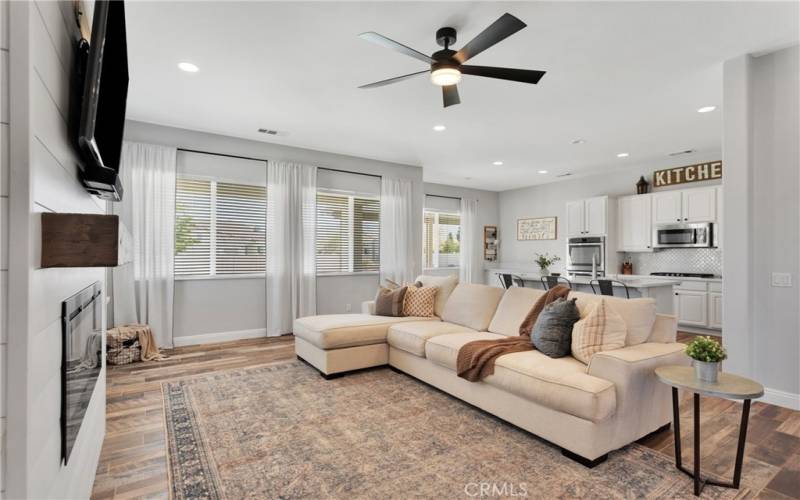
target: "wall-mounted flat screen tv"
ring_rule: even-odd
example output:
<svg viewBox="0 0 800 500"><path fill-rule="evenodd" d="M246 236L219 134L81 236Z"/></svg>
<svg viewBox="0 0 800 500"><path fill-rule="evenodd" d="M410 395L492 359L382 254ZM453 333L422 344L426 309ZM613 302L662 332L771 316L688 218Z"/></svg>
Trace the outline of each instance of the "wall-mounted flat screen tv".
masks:
<svg viewBox="0 0 800 500"><path fill-rule="evenodd" d="M92 24L91 41L82 40L78 43L77 66L76 71L78 78L83 80L80 98L80 124L78 130L77 144L83 163L81 170L81 180L88 191L104 199L119 201L124 191L119 179L119 173L129 81L124 1L119 0L96 0Z"/></svg>

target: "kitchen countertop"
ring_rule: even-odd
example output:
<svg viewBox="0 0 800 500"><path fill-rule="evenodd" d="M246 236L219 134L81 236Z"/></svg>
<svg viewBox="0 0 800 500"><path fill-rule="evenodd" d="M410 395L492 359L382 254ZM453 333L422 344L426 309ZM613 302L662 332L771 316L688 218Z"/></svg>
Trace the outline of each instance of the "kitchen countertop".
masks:
<svg viewBox="0 0 800 500"><path fill-rule="evenodd" d="M607 274L606 277L610 279L617 279L625 282L629 286L633 287L632 283L648 283L652 280L662 282L667 281L674 285L684 281L722 282L722 277L718 276L711 278L685 277L654 276L650 275L641 275ZM519 275L525 279L540 280L540 273L535 271L525 270L509 266L486 269L488 271L496 274L503 273ZM571 277L565 274L561 274L578 284L588 284L590 278L585 276ZM658 285L649 285L653 287Z"/></svg>
<svg viewBox="0 0 800 500"><path fill-rule="evenodd" d="M648 276L642 276L626 275L619 281L623 281L629 288L649 288L670 286L680 284L681 279L677 278L671 278L667 279L661 278L652 278ZM522 271L505 268L488 269L492 273L499 274L504 273L517 275L525 280L536 281L540 281L541 277L539 272ZM575 284L584 285L589 285L591 278L587 276L573 276L563 275ZM616 275L609 275L608 278L613 279L618 279ZM622 285L614 282L614 286L622 287Z"/></svg>

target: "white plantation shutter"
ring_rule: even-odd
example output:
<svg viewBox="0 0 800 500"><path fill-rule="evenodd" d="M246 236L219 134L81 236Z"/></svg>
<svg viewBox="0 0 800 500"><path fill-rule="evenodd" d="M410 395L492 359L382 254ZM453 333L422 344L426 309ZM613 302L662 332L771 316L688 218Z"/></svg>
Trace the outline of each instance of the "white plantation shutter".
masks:
<svg viewBox="0 0 800 500"><path fill-rule="evenodd" d="M380 264L380 202L378 198L361 197L352 195L323 192L317 193L316 249L317 274L359 272L378 272Z"/></svg>
<svg viewBox="0 0 800 500"><path fill-rule="evenodd" d="M266 187L240 184L217 182L216 187L216 244L215 275L261 274L265 272L266 256Z"/></svg>
<svg viewBox="0 0 800 500"><path fill-rule="evenodd" d="M353 197L353 272L378 272L380 265L380 199Z"/></svg>
<svg viewBox="0 0 800 500"><path fill-rule="evenodd" d="M175 225L175 261L174 272L176 276L198 276L260 274L265 273L266 257L266 186L220 182L179 176L176 182Z"/></svg>
<svg viewBox="0 0 800 500"><path fill-rule="evenodd" d="M318 274L348 272L350 267L350 257L349 253L350 243L350 198L347 196L323 193L317 193L316 249L316 266Z"/></svg>
<svg viewBox="0 0 800 500"><path fill-rule="evenodd" d="M203 275L211 274L211 257L212 253L211 230L211 181L180 178L176 179L175 218L175 251L174 272L176 276Z"/></svg>

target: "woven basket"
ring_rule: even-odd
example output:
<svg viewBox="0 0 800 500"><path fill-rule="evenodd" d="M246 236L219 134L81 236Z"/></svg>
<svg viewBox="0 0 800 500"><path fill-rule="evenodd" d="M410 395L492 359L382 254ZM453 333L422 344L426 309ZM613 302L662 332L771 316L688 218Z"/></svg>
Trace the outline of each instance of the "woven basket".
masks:
<svg viewBox="0 0 800 500"><path fill-rule="evenodd" d="M138 340L138 334L124 331L118 328L112 328L107 331L107 363L114 365L122 365L140 361L141 359L141 346Z"/></svg>

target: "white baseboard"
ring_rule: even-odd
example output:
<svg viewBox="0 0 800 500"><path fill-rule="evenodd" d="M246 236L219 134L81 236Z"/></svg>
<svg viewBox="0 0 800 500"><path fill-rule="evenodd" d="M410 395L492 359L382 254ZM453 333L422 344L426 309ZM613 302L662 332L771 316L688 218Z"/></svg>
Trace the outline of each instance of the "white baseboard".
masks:
<svg viewBox="0 0 800 500"><path fill-rule="evenodd" d="M181 336L173 338L173 343L175 347L213 343L255 338L266 337L266 328L231 331L210 333L190 336Z"/></svg>
<svg viewBox="0 0 800 500"><path fill-rule="evenodd" d="M764 395L759 401L794 410L800 411L800 394L796 394L769 388L765 388Z"/></svg>

